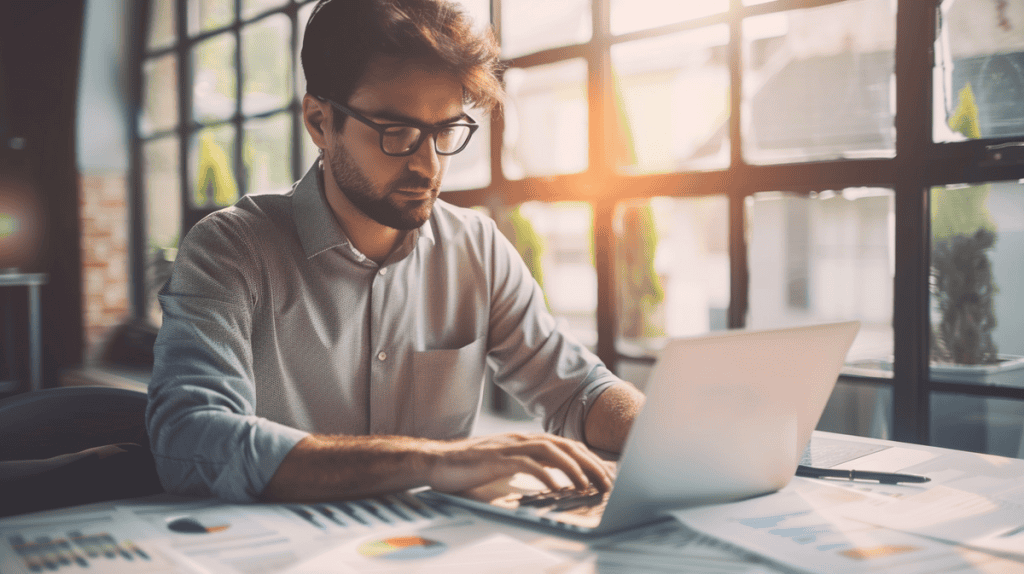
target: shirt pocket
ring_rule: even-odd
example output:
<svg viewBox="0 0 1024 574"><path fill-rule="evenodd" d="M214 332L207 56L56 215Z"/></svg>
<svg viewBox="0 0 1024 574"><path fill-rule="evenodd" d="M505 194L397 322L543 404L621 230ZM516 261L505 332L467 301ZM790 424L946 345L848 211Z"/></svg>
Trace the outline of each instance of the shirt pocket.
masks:
<svg viewBox="0 0 1024 574"><path fill-rule="evenodd" d="M415 400L413 408L416 436L435 439L447 439L464 438L469 435L481 402L485 361L485 337L459 348L413 352L412 395Z"/></svg>

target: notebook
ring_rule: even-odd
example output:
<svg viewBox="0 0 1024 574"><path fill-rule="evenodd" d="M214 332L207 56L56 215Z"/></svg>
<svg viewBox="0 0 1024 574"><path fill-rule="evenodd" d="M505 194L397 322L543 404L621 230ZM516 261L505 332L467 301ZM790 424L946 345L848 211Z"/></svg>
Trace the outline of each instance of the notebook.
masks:
<svg viewBox="0 0 1024 574"><path fill-rule="evenodd" d="M671 339L659 355L646 386L647 401L634 424L618 463L614 485L609 493L566 491L549 492L537 478L522 473L457 494L424 491L423 496L579 534L602 534L662 519L666 510L737 500L780 490L791 480L831 393L861 323L854 321L769 330L735 330L700 337ZM565 486L572 484L562 475Z"/></svg>

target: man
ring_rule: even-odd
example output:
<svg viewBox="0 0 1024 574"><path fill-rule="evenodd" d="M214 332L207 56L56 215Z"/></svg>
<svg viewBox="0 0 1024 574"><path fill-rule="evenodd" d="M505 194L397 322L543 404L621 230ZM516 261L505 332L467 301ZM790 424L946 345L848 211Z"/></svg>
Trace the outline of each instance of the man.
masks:
<svg viewBox="0 0 1024 574"><path fill-rule="evenodd" d="M459 8L443 0L321 0L308 23L301 55L308 91L303 100L303 120L322 157L288 195L249 196L199 222L182 242L172 275L160 296L165 318L158 339L147 421L161 482L171 492L216 495L229 500L323 500L357 497L423 486L454 492L522 471L556 487L547 467L560 469L579 487L612 485L608 470L588 447L618 452L644 397L633 387L615 377L589 351L558 329L545 307L543 295L509 242L481 215L436 200L450 155L461 151L476 127L463 105L495 106L501 97L497 49L491 36L476 36ZM479 406L486 360L495 368L495 381L543 419L548 434L468 438Z"/></svg>

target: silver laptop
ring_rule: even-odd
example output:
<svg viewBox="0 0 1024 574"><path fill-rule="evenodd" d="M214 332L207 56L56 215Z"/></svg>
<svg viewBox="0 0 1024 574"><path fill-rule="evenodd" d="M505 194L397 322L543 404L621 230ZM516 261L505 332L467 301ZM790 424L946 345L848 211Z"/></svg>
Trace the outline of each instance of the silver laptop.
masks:
<svg viewBox="0 0 1024 574"><path fill-rule="evenodd" d="M790 481L822 413L861 323L855 321L772 330L729 331L702 337L670 340L659 356L646 386L647 403L635 422L619 462L614 486L610 493L582 492L570 489L549 492L537 478L522 473L456 495L427 491L420 495L537 524L585 534L601 534L664 518L664 510L736 500L779 490Z"/></svg>

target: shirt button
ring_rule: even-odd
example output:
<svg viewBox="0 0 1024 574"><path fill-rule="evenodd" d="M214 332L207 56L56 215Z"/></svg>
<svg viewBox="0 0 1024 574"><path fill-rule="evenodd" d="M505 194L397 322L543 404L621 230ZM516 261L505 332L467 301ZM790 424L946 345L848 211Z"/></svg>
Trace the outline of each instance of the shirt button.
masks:
<svg viewBox="0 0 1024 574"><path fill-rule="evenodd" d="M377 356L377 358L381 361L382 361L386 360L387 356L385 352L381 351Z"/></svg>
<svg viewBox="0 0 1024 574"><path fill-rule="evenodd" d="M381 268L379 272L380 275L386 275L388 270L387 268Z"/></svg>

